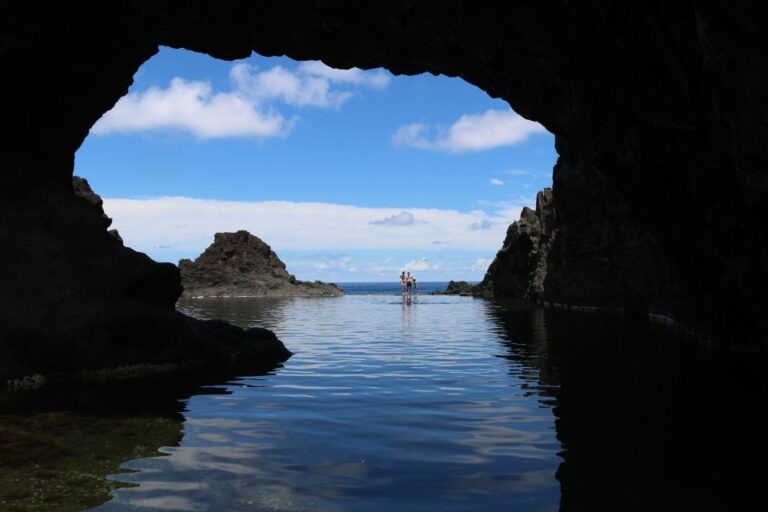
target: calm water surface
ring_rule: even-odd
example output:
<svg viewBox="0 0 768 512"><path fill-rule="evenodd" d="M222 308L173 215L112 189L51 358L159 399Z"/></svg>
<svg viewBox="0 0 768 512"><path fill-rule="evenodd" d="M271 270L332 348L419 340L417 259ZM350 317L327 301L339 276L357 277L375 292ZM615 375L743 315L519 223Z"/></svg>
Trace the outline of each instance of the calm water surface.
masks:
<svg viewBox="0 0 768 512"><path fill-rule="evenodd" d="M296 355L280 367L263 374L235 378L201 387L161 381L154 384L121 383L59 394L58 398L28 397L26 403L45 403L47 408L0 403L0 440L11 439L0 474L10 490L0 491L0 510L44 510L53 502L58 510L300 511L641 510L761 510L766 501L765 384L762 361L714 354L660 325L641 332L626 328L618 316L543 310L470 298L421 295L410 304L379 290L370 295L359 289L342 298L270 300L242 299L194 300L179 307L198 317L223 319L242 326L259 325L274 330Z"/></svg>

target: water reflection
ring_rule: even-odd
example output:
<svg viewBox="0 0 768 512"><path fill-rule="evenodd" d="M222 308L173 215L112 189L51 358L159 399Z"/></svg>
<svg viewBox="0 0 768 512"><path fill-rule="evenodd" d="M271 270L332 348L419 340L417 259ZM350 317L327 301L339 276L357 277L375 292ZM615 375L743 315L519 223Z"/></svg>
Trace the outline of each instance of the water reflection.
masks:
<svg viewBox="0 0 768 512"><path fill-rule="evenodd" d="M168 447L178 446L182 439L184 399L192 395L229 393L221 387L201 387L202 377L174 375L106 382L58 384L34 391L0 394L0 511L80 511L111 499L113 491L128 484L120 481L107 479L107 475L122 473L121 464L130 459L161 456ZM152 482L142 482L142 486L152 486ZM221 375L211 377L218 381Z"/></svg>
<svg viewBox="0 0 768 512"><path fill-rule="evenodd" d="M239 298L235 299L205 298L179 301L177 308L200 319L220 319L244 328L255 326L264 327L282 332L280 328L291 315L291 311L293 303L303 303L312 299L285 297L272 297L268 298Z"/></svg>
<svg viewBox="0 0 768 512"><path fill-rule="evenodd" d="M558 439L562 442L564 461L556 475L561 484L561 511L723 510L765 510L768 496L764 483L768 474L768 449L765 444L766 364L762 357L712 352L668 328L653 324L649 330L637 331L625 325L619 316L543 309L529 314L498 304L490 310L505 334L509 359L539 371L540 379L535 391L541 396L554 398ZM520 367L515 363L509 371L518 372Z"/></svg>
<svg viewBox="0 0 768 512"><path fill-rule="evenodd" d="M499 351L499 335L486 310L488 303L464 298L420 297L407 304L398 295L262 302L250 309L243 300L230 310L221 300L205 313L244 325L256 323L276 330L296 354L274 379L242 379L230 388L239 401L238 409L227 413L209 398L193 398L186 414L185 442L166 459L142 461L134 480L140 484L148 464L179 481L207 481L205 492L184 492L185 498L199 510L381 510L396 507L403 510L484 510L516 506L522 510L553 510L559 501L555 471L560 462L550 409L541 409L520 386L531 372L521 371L519 379L509 380L505 365L492 356ZM101 509L119 511L118 505L137 505L138 491L130 489L115 492L115 499ZM181 307L206 309L206 303L197 302ZM182 494L164 492L166 498ZM161 494L149 496L157 503Z"/></svg>
<svg viewBox="0 0 768 512"><path fill-rule="evenodd" d="M66 390L1 404L0 510L75 510L92 507L101 512L130 510L229 511L280 510L290 511L464 510L760 510L765 498L762 482L767 475L761 412L767 396L762 362L709 353L661 327L633 333L616 316L533 309L522 303L496 303L457 297L423 296L407 305L397 296L349 296L337 299L295 299L194 301L180 306L199 317L221 318L242 326L261 325L275 330L296 354L278 372L217 380L220 384L203 388L174 381L128 382Z"/></svg>

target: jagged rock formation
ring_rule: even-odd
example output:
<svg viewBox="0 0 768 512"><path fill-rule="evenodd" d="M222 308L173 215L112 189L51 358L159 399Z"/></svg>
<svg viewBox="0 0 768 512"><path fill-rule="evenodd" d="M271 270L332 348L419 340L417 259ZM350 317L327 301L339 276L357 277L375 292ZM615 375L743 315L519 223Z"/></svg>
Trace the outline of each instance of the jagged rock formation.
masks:
<svg viewBox="0 0 768 512"><path fill-rule="evenodd" d="M628 316L636 318L647 317L648 313L677 317L682 316L685 293L682 289L682 279L671 268L654 239L634 224L626 207L616 193L594 169L581 169L576 173L563 171L561 161L556 168L556 185L571 192L563 197L554 195L550 188L537 193L535 210L523 208L520 219L510 226L501 249L487 271L483 281L474 288L474 293L494 297L520 297L552 304L623 309Z"/></svg>
<svg viewBox="0 0 768 512"><path fill-rule="evenodd" d="M767 346L768 330L768 227L764 213L768 206L768 103L763 100L768 86L768 13L759 0L651 2L568 1L495 3L402 1L345 3L316 0L246 2L235 0L211 2L30 2L0 3L0 113L4 122L0 136L1 280L0 301L3 353L27 354L44 362L53 356L44 351L66 339L101 348L109 336L95 335L103 324L145 325L145 333L113 342L125 349L145 339L158 339L178 293L178 274L120 245L72 194L73 155L96 120L127 92L137 68L163 45L205 52L220 59L246 58L251 52L321 60L334 67L385 67L396 74L437 73L460 77L505 100L521 115L540 122L555 135L560 160L554 174L553 199L560 228L551 255L562 263L549 267L545 283L558 297L572 294L587 304L603 301L596 288L575 289L576 282L604 283L614 300L616 291L651 310L659 296L670 314L723 343L752 348ZM608 252L614 274L590 274L605 267L598 249ZM657 269L669 269L661 289ZM157 320L154 328L143 321L149 315ZM649 252L635 259L634 248Z"/></svg>
<svg viewBox="0 0 768 512"><path fill-rule="evenodd" d="M106 215L103 209L103 201L100 196L95 193L86 179L78 176L73 176L72 180L73 190L76 196L84 200L93 207L96 212L104 221L104 229L108 228L112 223L112 219ZM123 241L117 229L112 229L107 232L122 243Z"/></svg>
<svg viewBox="0 0 768 512"><path fill-rule="evenodd" d="M473 288L473 293L489 296L516 297L534 299L542 299L544 294L543 283L547 273L547 261L548 251L552 241L556 237L557 227L552 198L552 190L547 188L537 194L535 211L527 207L523 208L520 219L509 226L503 245L488 269L482 281Z"/></svg>
<svg viewBox="0 0 768 512"><path fill-rule="evenodd" d="M286 266L268 244L246 231L241 230L234 233L215 233L214 242L195 260L183 259L178 263L182 278L183 298L200 297L295 297L299 296L314 297L340 296L344 292L334 284L329 284L318 281L306 282L298 280L286 271Z"/></svg>

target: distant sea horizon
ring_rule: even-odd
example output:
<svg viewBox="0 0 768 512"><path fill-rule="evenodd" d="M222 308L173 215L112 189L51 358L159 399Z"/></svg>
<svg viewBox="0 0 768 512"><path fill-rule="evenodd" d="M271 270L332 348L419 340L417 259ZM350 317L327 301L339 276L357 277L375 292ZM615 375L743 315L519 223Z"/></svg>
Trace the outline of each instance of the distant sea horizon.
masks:
<svg viewBox="0 0 768 512"><path fill-rule="evenodd" d="M347 295L384 295L401 294L401 289L399 281L378 281L374 282L336 282L335 284L344 290ZM418 293L424 293L441 292L446 290L449 281L418 281ZM476 284L480 281L467 281L471 284Z"/></svg>

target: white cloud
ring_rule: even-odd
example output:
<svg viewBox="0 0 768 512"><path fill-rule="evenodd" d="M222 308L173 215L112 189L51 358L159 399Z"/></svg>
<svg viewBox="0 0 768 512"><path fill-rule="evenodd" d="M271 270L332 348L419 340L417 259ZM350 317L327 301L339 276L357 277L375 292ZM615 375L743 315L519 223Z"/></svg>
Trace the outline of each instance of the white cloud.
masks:
<svg viewBox="0 0 768 512"><path fill-rule="evenodd" d="M521 196L513 200L478 200L477 203L487 209L494 211L494 217L503 218L513 218L513 220L518 220L522 209L520 205L527 205L533 208L536 203L536 199L535 196L526 197ZM490 221L494 222L495 220L489 217Z"/></svg>
<svg viewBox="0 0 768 512"><path fill-rule="evenodd" d="M521 169L509 169L501 172L503 173L503 174L511 176L520 176L529 175L530 173L529 171Z"/></svg>
<svg viewBox="0 0 768 512"><path fill-rule="evenodd" d="M185 131L201 139L228 137L274 137L287 135L293 128L296 118L288 119L276 110L274 104L279 102L296 107L338 108L356 94L356 90L363 87L379 89L386 87L390 79L385 71L364 71L357 68L346 70L335 70L318 61L300 63L294 71L278 65L263 71L244 63L235 64L229 71L233 89L223 92L215 92L209 82L191 81L175 77L166 88L151 87L143 92L133 92L124 97L93 126L92 133L99 135L170 129ZM334 85L344 85L346 89L338 89Z"/></svg>
<svg viewBox="0 0 768 512"><path fill-rule="evenodd" d="M435 149L429 141L422 134L427 130L427 126L422 123L413 123L399 127L392 136L392 141L395 146L403 146L426 150Z"/></svg>
<svg viewBox="0 0 768 512"><path fill-rule="evenodd" d="M344 69L338 69L330 67L320 61L307 61L300 64L298 68L300 72L308 75L312 75L327 79L333 82L344 83L367 86L379 89L386 87L390 80L389 76L386 72L381 70L373 71L365 71L358 68Z"/></svg>
<svg viewBox="0 0 768 512"><path fill-rule="evenodd" d="M490 258L478 258L470 267L470 271L477 272L485 272L493 260Z"/></svg>
<svg viewBox="0 0 768 512"><path fill-rule="evenodd" d="M408 226L413 225L416 221L414 215L411 213L406 211L402 211L398 214L389 216L383 219L379 220L370 221L369 224L376 225L401 226Z"/></svg>
<svg viewBox="0 0 768 512"><path fill-rule="evenodd" d="M410 272L422 282L457 280L477 281L481 279L498 248L494 250L438 250L418 250L417 257L413 257L416 251L391 249L383 250L352 250L343 252L287 251L279 254L290 271L300 279L312 280L317 279L334 282L367 281L397 281L401 271Z"/></svg>
<svg viewBox="0 0 768 512"><path fill-rule="evenodd" d="M497 186L501 186L505 184L504 183L502 180L496 178L492 178L489 180L489 184Z"/></svg>
<svg viewBox="0 0 768 512"><path fill-rule="evenodd" d="M412 260L405 263L401 265L399 271L414 272L437 271L441 270L440 264L430 264L426 257L423 257L417 260Z"/></svg>
<svg viewBox="0 0 768 512"><path fill-rule="evenodd" d="M281 66L276 66L266 71L256 72L255 68L247 64L241 63L234 66L229 74L239 92L256 103L262 103L279 100L289 105L300 107L310 106L338 108L355 94L350 91L332 91L330 81L325 78L293 72Z"/></svg>
<svg viewBox="0 0 768 512"><path fill-rule="evenodd" d="M395 145L425 150L445 151L455 153L487 150L517 144L525 141L533 134L546 132L545 128L538 123L523 118L510 109L505 110L488 110L482 113L463 115L449 127L432 128L422 123L414 123L400 127L394 134L392 140Z"/></svg>
<svg viewBox="0 0 768 512"><path fill-rule="evenodd" d="M493 227L494 223L488 219L483 219L482 221L470 223L469 229L473 231L490 229Z"/></svg>
<svg viewBox="0 0 768 512"><path fill-rule="evenodd" d="M358 269L353 257L347 255L325 254L314 254L300 259L292 258L289 271L293 272L316 273L340 272L345 273L356 273Z"/></svg>
<svg viewBox="0 0 768 512"><path fill-rule="evenodd" d="M174 78L167 89L152 87L142 93L131 93L124 97L92 127L91 132L97 135L112 133L125 133L164 129L176 129L189 132L199 138L212 138L246 136L283 136L290 132L293 122L276 113L263 112L253 103L236 93L214 93L210 84L203 82L192 82L179 78Z"/></svg>
<svg viewBox="0 0 768 512"><path fill-rule="evenodd" d="M402 213L399 209L359 207L339 204L279 201L248 202L208 200L179 197L162 197L142 199L104 199L105 209L128 246L150 253L159 245L194 257L212 242L213 233L245 229L265 240L279 253L283 250L310 250L381 249L396 250L435 249L433 241L440 240L440 250L467 249L497 251L504 240L507 226L519 217L521 208L505 204L501 210L492 214L479 210L464 212L440 209L409 208L408 212L419 220L405 229L378 229L371 226L369 220L395 217ZM488 228L473 231L466 228L474 223L482 225L484 220L490 223Z"/></svg>

